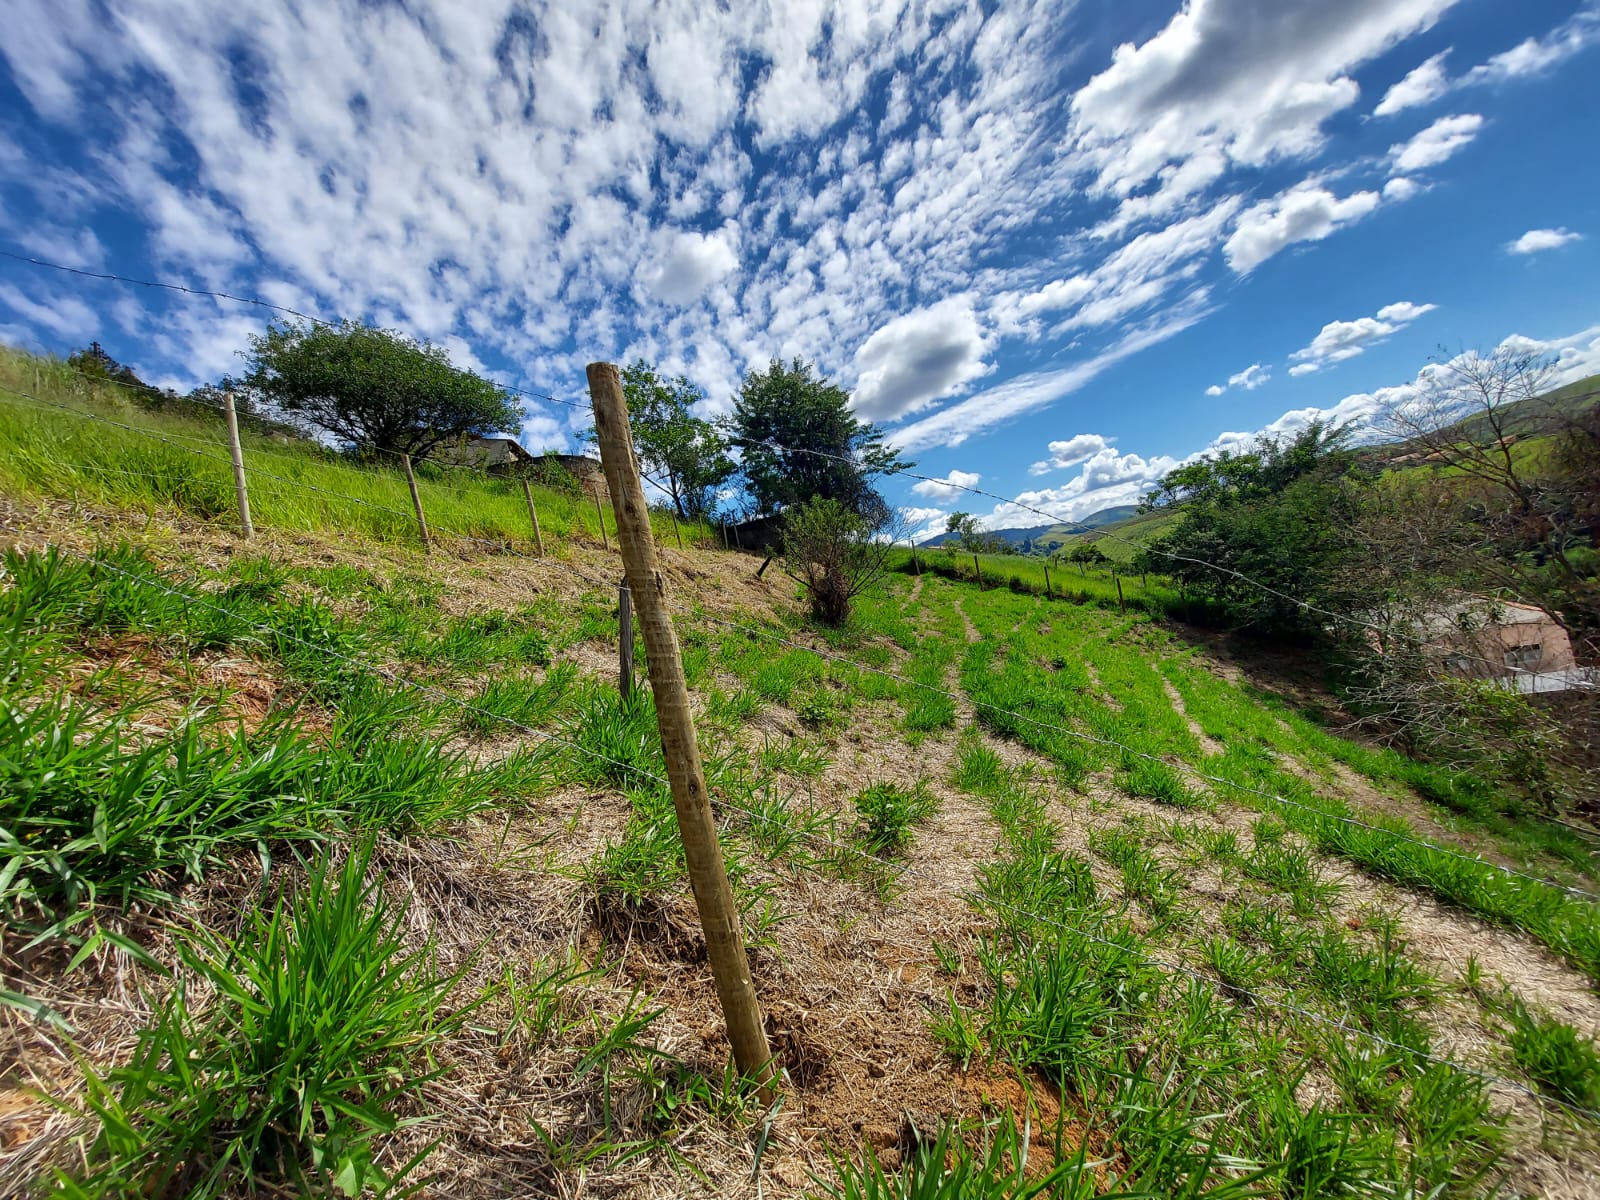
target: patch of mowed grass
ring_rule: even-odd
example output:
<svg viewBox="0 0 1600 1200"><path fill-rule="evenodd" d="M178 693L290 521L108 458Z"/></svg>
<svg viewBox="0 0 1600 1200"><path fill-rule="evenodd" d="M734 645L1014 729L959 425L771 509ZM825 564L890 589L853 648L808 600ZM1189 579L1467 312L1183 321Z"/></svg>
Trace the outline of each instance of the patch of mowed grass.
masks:
<svg viewBox="0 0 1600 1200"><path fill-rule="evenodd" d="M88 1071L85 1110L99 1125L80 1172L57 1179L60 1194L77 1197L180 1195L203 1198L248 1191L351 1195L400 1186L420 1163L416 1158L389 1169L379 1164L382 1140L409 1121L400 1114L442 1070L430 1060L430 1050L468 1019L471 1005L446 1011L446 998L461 975L441 972L430 947L408 944L409 914L371 881L371 844L362 844L336 866L319 858L303 887L285 890L269 908L251 910L236 938L202 932L185 935L179 951L185 973L162 1000L128 1061L103 1075Z"/></svg>

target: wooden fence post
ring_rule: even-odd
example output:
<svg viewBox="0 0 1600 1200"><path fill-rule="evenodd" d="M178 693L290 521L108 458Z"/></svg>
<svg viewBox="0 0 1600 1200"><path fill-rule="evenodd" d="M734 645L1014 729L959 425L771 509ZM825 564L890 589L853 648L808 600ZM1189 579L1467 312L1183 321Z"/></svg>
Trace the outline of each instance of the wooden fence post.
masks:
<svg viewBox="0 0 1600 1200"><path fill-rule="evenodd" d="M981 590L985 590L982 577L980 560L977 553L973 553L973 557L975 569L975 578Z"/></svg>
<svg viewBox="0 0 1600 1200"><path fill-rule="evenodd" d="M625 578L618 586L619 600L619 689L622 700L626 703L631 697L634 674L634 641L631 593Z"/></svg>
<svg viewBox="0 0 1600 1200"><path fill-rule="evenodd" d="M684 545L681 532L681 527L676 516L675 512L669 511L669 516L672 522L677 543L680 551L684 549Z"/></svg>
<svg viewBox="0 0 1600 1200"><path fill-rule="evenodd" d="M739 532L739 526L736 524L732 526L732 530L735 549L742 550L742 544Z"/></svg>
<svg viewBox="0 0 1600 1200"><path fill-rule="evenodd" d="M908 542L910 546L912 564L916 575L920 577L921 573L920 563L917 556L914 538L908 538Z"/></svg>
<svg viewBox="0 0 1600 1200"><path fill-rule="evenodd" d="M1048 565L1045 565L1043 569L1044 571L1044 578L1047 596L1047 599L1053 599L1053 595L1052 591Z"/></svg>
<svg viewBox="0 0 1600 1200"><path fill-rule="evenodd" d="M1126 609L1120 575L1114 575L1119 604L1119 610L1125 617Z"/></svg>
<svg viewBox="0 0 1600 1200"><path fill-rule="evenodd" d="M597 516L597 520L602 537L605 549L609 552L609 536L604 522L602 509L599 496L596 490L593 495Z"/></svg>
<svg viewBox="0 0 1600 1200"><path fill-rule="evenodd" d="M242 537L249 540L253 535L253 527L248 498L246 480L234 398L231 390L225 389L223 395L230 454L241 526ZM39 370L35 367L36 377Z"/></svg>
<svg viewBox="0 0 1600 1200"><path fill-rule="evenodd" d="M425 548L430 546L429 534L410 455L402 454L403 470L406 478L418 525L421 541Z"/></svg>
<svg viewBox="0 0 1600 1200"><path fill-rule="evenodd" d="M532 496L530 481L524 477L522 484L535 538L538 555L544 557L544 550L538 516L534 500Z"/></svg>
<svg viewBox="0 0 1600 1200"><path fill-rule="evenodd" d="M586 368L602 462L611 492L628 583L644 634L648 671L687 869L706 941L708 956L738 1070L758 1083L768 1102L776 1095L777 1071L766 1037L744 945L742 927L724 865L696 739L677 636L666 606L665 587L637 469L626 404L616 366L595 362Z"/></svg>

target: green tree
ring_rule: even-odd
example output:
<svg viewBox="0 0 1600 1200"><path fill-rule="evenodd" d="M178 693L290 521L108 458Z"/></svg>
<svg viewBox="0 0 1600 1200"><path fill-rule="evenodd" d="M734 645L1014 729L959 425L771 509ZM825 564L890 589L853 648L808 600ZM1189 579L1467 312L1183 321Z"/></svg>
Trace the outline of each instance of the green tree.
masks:
<svg viewBox="0 0 1600 1200"><path fill-rule="evenodd" d="M666 489L680 518L692 519L707 512L715 505L715 493L738 469L727 452L727 444L714 425L694 414L694 407L706 398L703 391L683 375L668 381L642 360L637 360L622 371L622 383L628 406L635 450L643 470L652 475Z"/></svg>
<svg viewBox="0 0 1600 1200"><path fill-rule="evenodd" d="M878 528L891 518L891 509L872 484L873 478L914 466L885 444L883 434L872 424L859 420L850 409L848 392L815 373L811 365L797 358L787 365L774 358L765 371L753 371L744 378L729 425L741 454L746 485L758 513L769 515L816 498L836 501Z"/></svg>
<svg viewBox="0 0 1600 1200"><path fill-rule="evenodd" d="M1083 541L1075 544L1067 554L1067 558L1078 566L1081 576L1086 574L1085 565L1096 565L1110 561L1094 541Z"/></svg>
<svg viewBox="0 0 1600 1200"><path fill-rule="evenodd" d="M1251 453L1210 455L1169 473L1146 499L1146 506L1181 504L1183 517L1173 532L1158 545L1164 572L1191 590L1212 599L1228 621L1280 634L1320 635L1328 617L1317 610L1358 611L1372 598L1345 594L1343 565L1354 551L1345 532L1356 516L1370 476L1358 468L1346 429L1315 421L1293 438L1263 439Z"/></svg>
<svg viewBox="0 0 1600 1200"><path fill-rule="evenodd" d="M523 412L503 389L473 373L453 366L442 348L393 331L346 322L337 326L288 324L270 326L266 334L252 337L243 383L288 420L326 434L352 446L408 454L420 460L446 440L519 431Z"/></svg>
<svg viewBox="0 0 1600 1200"><path fill-rule="evenodd" d="M972 553L1005 553L1010 547L997 535L984 531L979 524L979 518L969 513L957 511L947 517L946 532L952 536L945 544L950 547Z"/></svg>

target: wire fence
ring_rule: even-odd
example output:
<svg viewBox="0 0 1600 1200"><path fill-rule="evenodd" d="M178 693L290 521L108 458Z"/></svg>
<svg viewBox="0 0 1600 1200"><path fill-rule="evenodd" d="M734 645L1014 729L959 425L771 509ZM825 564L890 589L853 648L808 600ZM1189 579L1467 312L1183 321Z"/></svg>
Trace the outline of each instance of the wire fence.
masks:
<svg viewBox="0 0 1600 1200"><path fill-rule="evenodd" d="M209 609L244 627L301 645L375 677L497 723L542 742L648 779L662 787L670 786L666 777L605 755L570 740L474 704L446 690L414 679L378 664L300 638L276 626L257 621L206 598L64 547L65 552L144 586L151 586L189 605ZM1212 987L1220 997L1251 1002L1431 1063L1592 1121L1600 1121L1600 1113L1538 1090L1509 1077L1396 1042L1351 1021L1349 1013L1333 1017L1285 998L1226 983L1185 963L1155 956L1135 955L1139 965L1188 978ZM834 853L846 854L885 872L888 877L916 878L932 893L979 907L987 904L1046 928L1127 953L1127 945L1037 911L952 886L913 865L885 859L855 845L806 829L791 829L793 833ZM720 797L717 806L758 822L778 824L775 817Z"/></svg>
<svg viewBox="0 0 1600 1200"><path fill-rule="evenodd" d="M949 689L924 682L903 673L819 649L765 628L711 615L696 607L667 601L674 611L791 649L803 651L829 663L871 673L959 704L966 700L977 709L1077 741L1116 751L1120 755L1177 769L1192 778L1262 800L1376 834L1395 843L1412 845L1511 877L1592 901L1600 901L1600 894L1535 875L1347 815L1311 805L1210 772L1181 759L1175 761L1120 742L961 695ZM614 588L617 583L596 578L561 560L528 555L503 540L476 536L444 525L430 524L431 531L500 554L506 554L553 567L601 591ZM174 442L150 430L2 386L0 390L24 399L137 434L223 465L230 460ZM280 483L344 502L355 503L409 522L415 519L412 512L339 493L286 476L252 470Z"/></svg>

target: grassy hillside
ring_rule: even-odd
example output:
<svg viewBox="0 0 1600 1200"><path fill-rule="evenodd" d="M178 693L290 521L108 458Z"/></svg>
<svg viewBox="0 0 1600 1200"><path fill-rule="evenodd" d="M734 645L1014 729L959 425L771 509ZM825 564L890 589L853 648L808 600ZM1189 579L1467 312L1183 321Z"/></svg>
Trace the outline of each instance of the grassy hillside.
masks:
<svg viewBox="0 0 1600 1200"><path fill-rule="evenodd" d="M87 379L62 364L0 347L0 487L13 496L70 498L76 502L179 512L224 523L237 517L233 482L222 420L155 414L138 407L128 389ZM352 463L311 442L251 430L247 422L242 434L253 520L262 529L335 532L385 541L408 542L418 537L407 486L397 462ZM534 537L520 482L420 464L419 489L432 532L444 538L482 538L526 548ZM576 490L539 488L534 493L543 535L552 550L572 540L602 541L593 501ZM669 520L661 517L661 537L673 539ZM608 507L607 530L616 529Z"/></svg>
<svg viewBox="0 0 1600 1200"><path fill-rule="evenodd" d="M121 430L81 444L0 433L0 784L0 1193L101 1195L379 1194L392 1182L431 1195L999 1196L1023 1155L1041 1196L1592 1195L1600 1180L1600 910L1594 861L1579 834L1533 821L1475 778L1341 738L1183 641L1147 613L896 571L837 632L807 624L786 581L740 555L664 545L664 571L721 835L773 1047L787 1073L782 1106L768 1107L730 1071L647 693L617 694L616 554L578 535L545 560L465 542L424 555L401 526L332 527L333 505L243 544L199 488L76 497L98 472L41 473L42 446L131 472L149 437ZM283 446L310 471L356 468Z"/></svg>

